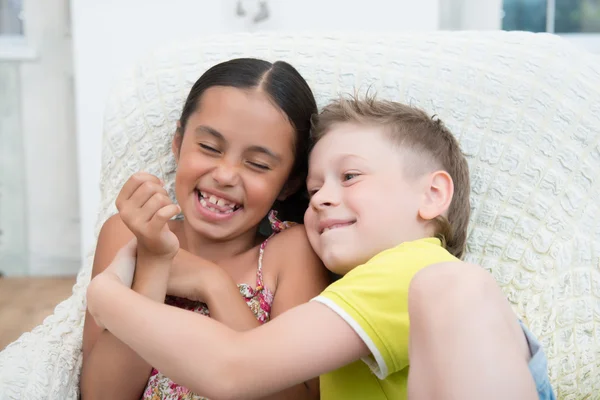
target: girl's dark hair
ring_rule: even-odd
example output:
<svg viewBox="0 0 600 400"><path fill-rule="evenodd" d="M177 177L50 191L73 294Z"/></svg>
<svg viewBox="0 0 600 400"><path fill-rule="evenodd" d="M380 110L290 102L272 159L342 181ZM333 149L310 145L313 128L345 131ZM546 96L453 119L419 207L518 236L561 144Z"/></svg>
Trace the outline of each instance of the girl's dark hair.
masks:
<svg viewBox="0 0 600 400"><path fill-rule="evenodd" d="M292 194L284 201L276 201L273 207L279 214L279 219L297 222L302 222L304 213L308 205L305 183L308 169L308 154L311 124L311 117L317 113L316 101L308 84L295 68L283 61L272 63L263 60L251 58L238 58L217 64L206 71L195 83L191 89L184 105L180 119L182 135L190 116L197 108L202 94L211 87L218 86L232 87L243 89L260 89L284 112L296 133L295 144L295 160L288 182L298 182L298 190ZM265 229L269 224L261 224L261 232L266 234Z"/></svg>

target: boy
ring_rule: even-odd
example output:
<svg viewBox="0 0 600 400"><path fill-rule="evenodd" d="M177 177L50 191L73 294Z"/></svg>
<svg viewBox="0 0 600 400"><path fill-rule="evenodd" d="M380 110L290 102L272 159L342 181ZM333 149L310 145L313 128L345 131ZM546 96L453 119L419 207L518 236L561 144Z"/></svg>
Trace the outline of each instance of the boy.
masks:
<svg viewBox="0 0 600 400"><path fill-rule="evenodd" d="M158 304L128 289L116 275L131 266L131 250L124 250L105 274L97 275L88 288L88 307L95 319L164 373L197 393L216 398L257 398L321 375L321 399L554 399L546 372L545 356L530 333L520 325L498 286L484 269L458 261L465 247L469 208L469 169L455 139L439 120L430 119L424 112L398 103L369 100L340 100L324 108L313 131L315 142L311 155L307 186L312 201L305 215L305 227L311 244L328 269L342 277L311 302L290 310L271 322L249 332L235 332L210 319ZM152 329L138 329L152 323ZM169 268L168 259L162 268ZM159 270L157 279L164 279Z"/></svg>

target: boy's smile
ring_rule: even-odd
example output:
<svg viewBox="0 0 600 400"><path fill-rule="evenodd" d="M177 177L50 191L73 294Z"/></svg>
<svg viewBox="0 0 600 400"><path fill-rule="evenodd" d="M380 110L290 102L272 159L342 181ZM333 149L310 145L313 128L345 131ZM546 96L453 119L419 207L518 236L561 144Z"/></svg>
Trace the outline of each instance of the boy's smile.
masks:
<svg viewBox="0 0 600 400"><path fill-rule="evenodd" d="M350 220L332 219L324 219L319 224L319 232L321 235L331 230L350 226L356 222L356 220L348 219Z"/></svg>

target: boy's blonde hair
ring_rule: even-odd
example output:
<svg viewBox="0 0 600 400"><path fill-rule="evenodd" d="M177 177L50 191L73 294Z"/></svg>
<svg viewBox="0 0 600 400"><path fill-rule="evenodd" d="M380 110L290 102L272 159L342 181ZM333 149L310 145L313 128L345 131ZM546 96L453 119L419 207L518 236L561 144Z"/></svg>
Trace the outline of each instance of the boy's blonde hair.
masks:
<svg viewBox="0 0 600 400"><path fill-rule="evenodd" d="M470 181L468 164L456 139L440 119L428 115L423 111L414 107L391 101L377 100L372 96L362 100L351 98L342 98L327 105L313 122L313 129L311 133L314 145L337 124L346 123L381 127L391 140L403 150L410 150L426 161L426 168L440 168L447 172L453 180L454 194L446 216L441 215L435 218L436 228L435 236L441 239L443 245L449 252L458 258L462 257L466 246L467 228L470 215Z"/></svg>

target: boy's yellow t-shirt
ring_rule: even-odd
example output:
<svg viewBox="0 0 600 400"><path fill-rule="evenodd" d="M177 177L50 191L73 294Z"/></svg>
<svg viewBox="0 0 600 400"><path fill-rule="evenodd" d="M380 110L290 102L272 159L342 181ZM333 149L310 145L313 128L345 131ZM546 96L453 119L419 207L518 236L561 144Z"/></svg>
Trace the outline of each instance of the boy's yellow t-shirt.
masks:
<svg viewBox="0 0 600 400"><path fill-rule="evenodd" d="M342 278L332 284L313 300L324 304L345 320L361 338L372 352L370 356L334 371L320 376L321 400L360 399L407 399L408 358L409 333L408 291L411 280L418 271L432 264L459 260L441 246L440 240L433 238L427 238L405 243L377 254L366 263L353 269Z"/></svg>

